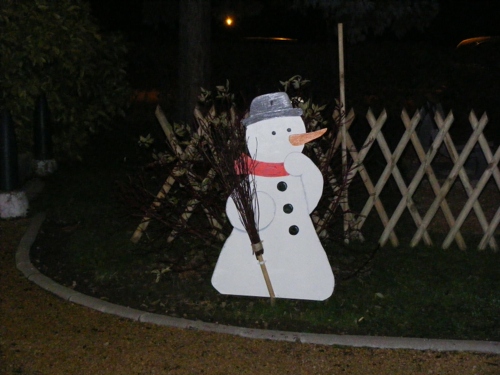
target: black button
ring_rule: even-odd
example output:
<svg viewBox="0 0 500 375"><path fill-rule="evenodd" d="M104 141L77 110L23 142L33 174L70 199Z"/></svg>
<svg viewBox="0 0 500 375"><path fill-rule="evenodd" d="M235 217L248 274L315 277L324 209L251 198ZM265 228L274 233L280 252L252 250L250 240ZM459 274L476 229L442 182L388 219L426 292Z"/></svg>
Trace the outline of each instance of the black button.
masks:
<svg viewBox="0 0 500 375"><path fill-rule="evenodd" d="M299 230L299 227L295 225L293 225L289 227L289 232L291 235L295 235L298 234Z"/></svg>
<svg viewBox="0 0 500 375"><path fill-rule="evenodd" d="M286 191L287 187L287 186L286 182L282 181L277 184L277 186L278 190L284 192L282 191Z"/></svg>
<svg viewBox="0 0 500 375"><path fill-rule="evenodd" d="M283 207L283 211L288 214L292 212L293 210L293 205L291 204L285 204Z"/></svg>

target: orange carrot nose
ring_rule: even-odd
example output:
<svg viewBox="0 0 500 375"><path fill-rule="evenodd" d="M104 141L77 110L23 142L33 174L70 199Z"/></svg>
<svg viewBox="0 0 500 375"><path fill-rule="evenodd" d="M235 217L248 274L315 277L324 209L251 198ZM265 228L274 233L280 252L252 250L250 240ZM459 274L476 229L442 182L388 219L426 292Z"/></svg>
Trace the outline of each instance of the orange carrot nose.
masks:
<svg viewBox="0 0 500 375"><path fill-rule="evenodd" d="M303 145L311 141L320 137L326 133L327 129L325 128L314 132L297 134L290 135L289 138L290 143L294 146L298 146Z"/></svg>

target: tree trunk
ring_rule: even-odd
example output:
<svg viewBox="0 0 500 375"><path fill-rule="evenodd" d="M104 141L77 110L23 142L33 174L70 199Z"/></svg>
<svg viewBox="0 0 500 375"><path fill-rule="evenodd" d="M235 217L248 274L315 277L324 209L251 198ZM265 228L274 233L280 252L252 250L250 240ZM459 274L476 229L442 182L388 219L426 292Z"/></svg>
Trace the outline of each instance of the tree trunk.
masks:
<svg viewBox="0 0 500 375"><path fill-rule="evenodd" d="M200 91L200 87L210 89L210 69L211 9L210 0L180 0L179 49L179 74L178 85L179 89L178 102L178 120L182 122L191 122L193 119L193 112Z"/></svg>

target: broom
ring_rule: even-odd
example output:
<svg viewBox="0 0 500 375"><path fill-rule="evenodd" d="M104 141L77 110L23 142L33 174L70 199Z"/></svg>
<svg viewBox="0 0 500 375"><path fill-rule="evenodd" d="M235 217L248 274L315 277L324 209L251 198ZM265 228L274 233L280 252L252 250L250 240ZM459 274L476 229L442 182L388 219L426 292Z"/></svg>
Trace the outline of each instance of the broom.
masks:
<svg viewBox="0 0 500 375"><path fill-rule="evenodd" d="M229 120L226 116L225 121L208 121L199 126L203 127L204 142L202 142L203 152L210 164L220 178L222 189L233 201L238 212L239 218L249 237L253 253L258 260L270 297L271 305L275 304L275 295L263 256L264 250L258 229L259 207L256 191L255 176L253 172L256 165L247 153L245 133L243 126L233 118Z"/></svg>

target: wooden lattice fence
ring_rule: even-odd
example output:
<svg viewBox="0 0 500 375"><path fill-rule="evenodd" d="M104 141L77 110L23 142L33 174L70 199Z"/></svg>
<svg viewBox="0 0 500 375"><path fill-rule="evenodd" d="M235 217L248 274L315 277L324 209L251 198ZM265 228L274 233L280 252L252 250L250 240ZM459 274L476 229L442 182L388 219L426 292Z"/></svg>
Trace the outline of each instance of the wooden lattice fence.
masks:
<svg viewBox="0 0 500 375"><path fill-rule="evenodd" d="M441 111L435 111L433 118L422 111L415 113L411 118L404 109L401 115L404 131L391 150L388 134L393 140L396 124L386 125L388 118L385 109L377 118L370 109L365 116L370 129L364 141L354 141L352 135L358 135L363 121L355 121L355 113L351 110L343 119L344 130L331 138L333 149L339 149L344 143L348 154L348 176L343 177L345 185L332 175L327 178L327 183L334 191L347 191L346 201L342 202L345 238L362 239L366 221L379 219L382 224L381 233L374 233L381 247L389 242L396 247L401 242L396 232L403 232L407 235L412 229L408 222L401 223L404 213L408 212L414 224L410 246L415 246L422 241L427 245L435 245L430 232L437 232L446 236L441 246L446 249L455 241L460 250L467 247L463 233L465 224L470 230L470 217L474 215L476 223L475 234L479 231L482 238L476 246L480 249L490 248L497 252L498 246L495 236L500 220L500 172L498 166L500 155L500 147L493 153L483 131L489 120L485 113L479 120L472 110L469 116L472 133L465 144L455 144L450 134L454 119L452 112L445 117ZM156 115L178 160L177 164L152 203L151 210L160 205L179 175L186 174L190 185L197 189L208 189L215 176L213 169L209 170L200 186L186 169L199 158L198 144L203 136L199 131L183 150L162 111L158 106ZM315 211L312 216L320 238L329 237L329 233L321 223L328 222L335 209L329 206L322 215ZM221 230L223 224L201 205L214 236L220 240L225 238ZM199 199L191 199L186 204L185 210L179 219L179 226L186 226L193 212L200 204ZM376 171L370 170L371 151L376 145L382 155L383 167ZM359 189L359 179L366 189L367 197L359 209L353 209L352 200L360 196L351 190ZM475 170L472 178L467 173L466 162L472 158L471 152L475 158L485 159L482 167ZM146 214L132 237L133 242L139 241L151 218ZM409 154L413 155L413 169L402 172L400 166ZM320 147L314 146L312 151L321 162L325 156ZM383 191L396 184L400 197L392 192L384 196ZM173 241L179 232L174 228L168 236L167 242ZM436 159L445 159L449 169L444 171ZM206 117L195 111L196 121L207 121ZM457 185L461 185L462 196L456 193ZM432 135L431 139L424 139L423 135ZM330 206L335 206L335 201L331 201ZM346 139L342 143L342 133Z"/></svg>
<svg viewBox="0 0 500 375"><path fill-rule="evenodd" d="M416 227L409 245L413 247L423 240L426 245L434 245L429 230L440 208L446 222L446 237L441 246L446 250L454 240L461 250L467 247L461 230L467 217L473 211L482 231L482 238L477 246L481 250L488 246L495 251L499 250L495 235L500 219L500 200L498 196L500 189L500 173L498 167L500 155L500 147L493 153L483 131L488 122L486 113L478 120L474 112L470 112L469 121L472 128L472 133L464 145L455 145L449 131L454 121L451 111L444 119L438 111L434 118L437 129L430 147L425 151L416 129L421 122L421 116L418 111L411 119L405 110L401 113L401 117L405 130L396 147L391 151L383 131L383 126L387 119L385 110L377 119L370 110L366 117L371 130L362 146L357 149L350 135L354 130L351 126L353 115L347 125L347 148L355 167L351 172L354 177L358 172L369 195L361 210L349 227L362 231L366 220L374 217L370 214L374 207L384 227L378 241L383 247L389 240L394 247L398 245L399 241L395 228L403 213L407 209ZM365 160L371 148L377 143L385 161L385 167L375 183L365 164ZM481 152L487 162L484 169L480 171L480 177L472 183L464 165L473 150ZM412 147L418 159L418 165L411 175L407 184L398 166L398 162L406 150ZM386 208L387 202L382 202L381 195L391 176L396 184L401 196L395 209L389 214ZM423 207L415 203L414 194L422 186L425 175L431 188L426 194L433 194L431 206ZM467 197L461 203L458 212L453 213L449 201L454 198L449 194L455 183L460 183L465 191ZM433 162L438 154L445 154L449 158L450 168L444 179L438 177ZM492 212L492 204L496 210L493 216L488 219L480 202L479 197L488 183L494 186L494 194L491 199L487 199L487 211ZM405 233L412 229L405 225Z"/></svg>

